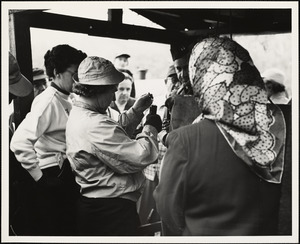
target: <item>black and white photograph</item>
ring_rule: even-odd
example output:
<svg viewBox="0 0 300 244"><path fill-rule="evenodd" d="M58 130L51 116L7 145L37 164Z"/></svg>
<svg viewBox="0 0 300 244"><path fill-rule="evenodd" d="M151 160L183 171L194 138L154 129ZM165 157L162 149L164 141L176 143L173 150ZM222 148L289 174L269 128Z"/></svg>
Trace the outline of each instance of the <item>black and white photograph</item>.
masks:
<svg viewBox="0 0 300 244"><path fill-rule="evenodd" d="M299 52L298 1L50 1L1 1L1 177L1 243L299 243Z"/></svg>

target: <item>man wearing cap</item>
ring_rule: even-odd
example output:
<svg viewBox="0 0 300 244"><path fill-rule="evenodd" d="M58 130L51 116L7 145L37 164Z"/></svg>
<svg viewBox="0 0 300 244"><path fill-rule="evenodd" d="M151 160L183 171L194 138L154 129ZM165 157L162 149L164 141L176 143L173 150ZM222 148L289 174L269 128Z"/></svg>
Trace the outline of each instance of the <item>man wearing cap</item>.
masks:
<svg viewBox="0 0 300 244"><path fill-rule="evenodd" d="M114 61L114 65L116 69L126 69L128 67L129 63L128 58L129 60L130 56L131 55L124 53L121 54L116 56Z"/></svg>
<svg viewBox="0 0 300 244"><path fill-rule="evenodd" d="M47 87L47 76L45 74L43 69L38 68L34 68L33 71L33 79L34 93L34 97L35 97L45 90Z"/></svg>
<svg viewBox="0 0 300 244"><path fill-rule="evenodd" d="M52 80L50 86L33 100L31 110L16 130L11 141L10 146L16 157L32 178L33 182L31 190L33 196L34 211L30 213L30 217L27 221L36 224L36 227L23 235L47 235L51 236L58 235L72 235L76 234L75 226L74 200L78 195L78 189L66 155L65 129L68 116L72 106L68 99L73 83L72 75L77 72L78 65L87 56L83 52L65 44L55 46L44 55L44 62L47 74Z"/></svg>
<svg viewBox="0 0 300 244"><path fill-rule="evenodd" d="M195 44L195 40L191 40L186 38L179 38L177 41L171 44L171 49L170 49L172 57L174 63L174 67L177 74L177 76L181 84L181 89L180 87L177 93L177 94L188 95L192 95L193 91L192 92L191 84L189 78L188 66L189 58L192 49L194 44Z"/></svg>
<svg viewBox="0 0 300 244"><path fill-rule="evenodd" d="M132 87L130 95L133 99L134 98L136 97L136 93L134 81L132 72L128 69L129 64L129 60L130 56L131 55L124 53L121 54L116 56L114 61L114 65L115 67L118 71L127 73L130 77L131 75L132 83Z"/></svg>
<svg viewBox="0 0 300 244"><path fill-rule="evenodd" d="M24 226L24 221L27 221L26 217L23 214L22 218L19 214L20 210L26 203L20 201L20 198L23 198L24 189L22 186L26 185L30 179L30 177L26 170L22 167L15 157L14 153L9 149L9 218L10 234L15 236L17 229L18 231L20 227L25 228L19 231L23 231L27 228L31 228L32 227L30 223L26 223ZM32 84L21 72L17 61L13 55L9 51L9 103L11 103L15 98L20 97L25 97L29 95L33 90ZM10 116L9 125L9 143L13 135L15 129L13 123L14 117L13 112Z"/></svg>
<svg viewBox="0 0 300 244"><path fill-rule="evenodd" d="M120 124L109 117L106 113L108 107L113 99L118 84L124 79L124 75L115 69L111 62L100 57L92 56L82 61L78 70L78 78L73 88L73 92L78 95L77 99L70 114L66 129L67 155L76 176L76 180L80 187L81 196L77 205L77 220L79 235L100 236L122 236L137 235L137 229L140 224L136 209L136 202L141 194L145 179L142 170L147 166L155 162L158 155L157 134L161 129L161 120L159 115L148 115L142 131L134 140L130 138L131 133L124 129ZM131 108L126 112L128 117L131 117L131 123L135 128L143 117L143 113L153 102L153 97L147 94L139 98Z"/></svg>

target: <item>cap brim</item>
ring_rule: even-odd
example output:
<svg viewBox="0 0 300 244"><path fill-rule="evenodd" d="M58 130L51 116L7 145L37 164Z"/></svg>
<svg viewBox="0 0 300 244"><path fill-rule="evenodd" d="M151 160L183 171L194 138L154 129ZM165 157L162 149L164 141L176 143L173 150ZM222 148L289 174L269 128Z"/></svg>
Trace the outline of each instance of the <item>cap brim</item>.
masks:
<svg viewBox="0 0 300 244"><path fill-rule="evenodd" d="M121 54L115 57L116 58L122 57L129 58L130 58L130 55L126 54Z"/></svg>
<svg viewBox="0 0 300 244"><path fill-rule="evenodd" d="M18 82L9 85L9 92L16 96L20 97L24 97L29 95L33 90L33 88L32 84L26 77L21 74L21 78Z"/></svg>
<svg viewBox="0 0 300 244"><path fill-rule="evenodd" d="M80 80L78 79L78 75L76 74L73 75L73 80L77 83L85 85L114 85L118 84L123 81L125 77L124 74L116 70L110 74L103 77L94 78L90 78L85 80Z"/></svg>

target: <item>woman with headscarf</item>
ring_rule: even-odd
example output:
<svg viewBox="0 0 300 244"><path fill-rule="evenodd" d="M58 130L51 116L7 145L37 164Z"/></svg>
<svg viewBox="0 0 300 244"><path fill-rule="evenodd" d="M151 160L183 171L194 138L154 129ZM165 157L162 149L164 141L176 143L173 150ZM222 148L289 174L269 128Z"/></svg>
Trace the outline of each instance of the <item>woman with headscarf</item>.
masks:
<svg viewBox="0 0 300 244"><path fill-rule="evenodd" d="M281 111L274 104L268 104L267 95L263 81L248 52L238 44L228 38L206 38L194 46L189 62L189 72L195 98L202 112L192 124L172 131L166 139L167 151L165 155L162 167L159 184L154 194L158 210L163 223L163 230L165 235L192 235L199 236L222 235L275 235L277 230L281 178L283 173L285 144L285 122Z"/></svg>

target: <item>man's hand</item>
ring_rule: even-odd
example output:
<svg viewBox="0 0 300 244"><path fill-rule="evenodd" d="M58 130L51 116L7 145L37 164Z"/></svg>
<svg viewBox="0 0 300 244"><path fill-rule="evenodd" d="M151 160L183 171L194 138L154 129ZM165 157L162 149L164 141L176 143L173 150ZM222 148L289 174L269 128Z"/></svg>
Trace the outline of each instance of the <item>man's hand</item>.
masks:
<svg viewBox="0 0 300 244"><path fill-rule="evenodd" d="M133 106L133 108L136 112L141 113L142 113L152 105L153 101L153 95L149 93L147 94L145 94L141 96L141 97L136 100Z"/></svg>

